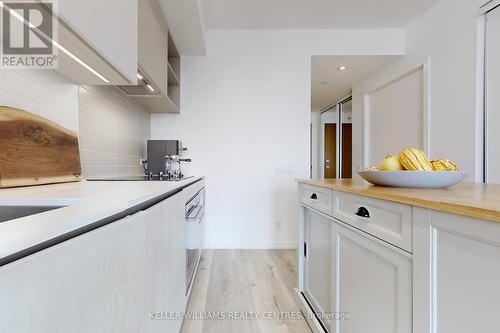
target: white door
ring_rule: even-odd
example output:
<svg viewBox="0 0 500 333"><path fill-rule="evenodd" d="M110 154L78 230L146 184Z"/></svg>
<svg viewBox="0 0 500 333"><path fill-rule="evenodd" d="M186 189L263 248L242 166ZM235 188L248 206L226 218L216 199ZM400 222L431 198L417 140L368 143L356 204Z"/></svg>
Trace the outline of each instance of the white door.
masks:
<svg viewBox="0 0 500 333"><path fill-rule="evenodd" d="M335 223L333 227L333 239L334 253L332 262L336 271L332 280L333 291L335 302L334 311L349 313L350 319L335 321L336 333L412 333L412 264L410 259L387 247L377 242Z"/></svg>
<svg viewBox="0 0 500 333"><path fill-rule="evenodd" d="M0 268L0 332L19 333L106 333L115 332L128 333L147 332L145 328L150 310L146 302L145 285L145 217L142 212L100 228L7 265Z"/></svg>
<svg viewBox="0 0 500 333"><path fill-rule="evenodd" d="M485 80L486 86L486 139L486 180L490 183L500 183L500 132L498 129L500 126L500 94L498 93L500 90L500 43L498 42L500 39L500 7L486 14L486 76Z"/></svg>
<svg viewBox="0 0 500 333"><path fill-rule="evenodd" d="M304 290L307 298L313 307L315 312L320 314L322 313L331 312L332 306L331 288L332 286L331 266L332 262L332 233L331 231L332 221L309 209L305 209L305 237L306 247L304 263ZM331 322L323 320L323 322L330 330L331 326Z"/></svg>

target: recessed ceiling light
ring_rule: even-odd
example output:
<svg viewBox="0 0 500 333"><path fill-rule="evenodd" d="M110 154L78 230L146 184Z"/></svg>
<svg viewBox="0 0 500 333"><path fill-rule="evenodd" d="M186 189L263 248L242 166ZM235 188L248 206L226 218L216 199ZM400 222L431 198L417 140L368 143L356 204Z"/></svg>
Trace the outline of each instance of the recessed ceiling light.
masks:
<svg viewBox="0 0 500 333"><path fill-rule="evenodd" d="M339 67L338 66L337 70L342 71L347 70L347 66L343 65Z"/></svg>

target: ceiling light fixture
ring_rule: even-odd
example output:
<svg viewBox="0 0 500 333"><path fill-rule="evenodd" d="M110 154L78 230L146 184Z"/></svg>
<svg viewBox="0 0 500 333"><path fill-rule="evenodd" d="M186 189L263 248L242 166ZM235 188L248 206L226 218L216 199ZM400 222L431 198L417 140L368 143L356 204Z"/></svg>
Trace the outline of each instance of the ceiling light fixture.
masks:
<svg viewBox="0 0 500 333"><path fill-rule="evenodd" d="M347 66L343 65L339 67L338 66L337 70L342 71L347 70Z"/></svg>
<svg viewBox="0 0 500 333"><path fill-rule="evenodd" d="M93 74L105 82L110 84L110 81L103 76L87 64L82 60L68 50L57 42L48 36L35 26L31 23L25 20L23 16L18 13L10 8L2 1L0 1L0 7L3 8L5 7L5 10L8 10L11 15L17 19L22 23L27 26L31 29L36 31L38 35L42 37L46 40L50 42L57 48L64 53L81 65Z"/></svg>
<svg viewBox="0 0 500 333"><path fill-rule="evenodd" d="M143 80L143 76L139 73L137 73L137 78L142 81Z"/></svg>

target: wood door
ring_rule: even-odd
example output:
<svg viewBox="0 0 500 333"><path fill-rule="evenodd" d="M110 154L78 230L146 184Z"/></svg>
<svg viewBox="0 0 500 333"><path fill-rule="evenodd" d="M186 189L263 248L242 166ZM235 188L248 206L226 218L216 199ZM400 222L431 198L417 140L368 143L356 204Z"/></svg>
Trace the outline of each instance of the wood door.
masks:
<svg viewBox="0 0 500 333"><path fill-rule="evenodd" d="M331 277L332 251L332 222L328 219L308 208L305 213L305 230L306 250L304 262L304 290L307 298L316 313L328 313L332 311L332 299L331 295L332 281ZM321 320L330 331L332 327L332 322L328 320Z"/></svg>
<svg viewBox="0 0 500 333"><path fill-rule="evenodd" d="M335 333L358 333L362 332L381 333L412 333L412 264L411 260L392 249L338 224L333 222L333 233L332 242L333 246L332 265L336 271L333 275L332 283L333 295L336 303L332 311L337 312L347 312L351 315L349 320L341 320L335 321Z"/></svg>
<svg viewBox="0 0 500 333"><path fill-rule="evenodd" d="M352 124L342 124L342 160L341 178L352 178Z"/></svg>
<svg viewBox="0 0 500 333"><path fill-rule="evenodd" d="M336 124L329 123L331 124L325 124L324 131L324 178L336 178L336 152L337 140L336 142L337 135L337 131Z"/></svg>

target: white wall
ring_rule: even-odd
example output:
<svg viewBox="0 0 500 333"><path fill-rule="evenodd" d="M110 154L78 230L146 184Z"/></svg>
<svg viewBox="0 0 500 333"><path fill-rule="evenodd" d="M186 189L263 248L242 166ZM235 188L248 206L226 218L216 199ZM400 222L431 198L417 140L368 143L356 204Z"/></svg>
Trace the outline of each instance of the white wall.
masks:
<svg viewBox="0 0 500 333"><path fill-rule="evenodd" d="M405 39L407 50L406 55L369 78L356 85L353 89L353 123L353 169L362 162L362 103L363 95L371 87L389 82L418 65L425 64L429 66L430 99L429 106L430 119L429 138L430 154L432 158L447 157L456 161L464 171L469 172L469 180L473 180L476 169L475 162L475 94L476 20L479 7L487 0L471 0L467 1L441 0L408 27L405 32ZM405 122L391 124L391 126L413 126Z"/></svg>
<svg viewBox="0 0 500 333"><path fill-rule="evenodd" d="M153 139L182 139L186 144L193 161L191 169L207 175L207 213L206 240L209 248L274 248L295 247L297 228L296 177L309 177L310 86L311 55L334 54L403 54L404 43L401 31L387 30L317 31L209 30L207 34L207 57L184 57L182 63L182 81L181 115L153 114L151 133Z"/></svg>
<svg viewBox="0 0 500 333"><path fill-rule="evenodd" d="M312 131L311 135L312 139L311 145L312 173L312 178L318 178L320 173L320 142L321 120L321 115L320 111L312 111L311 116Z"/></svg>

